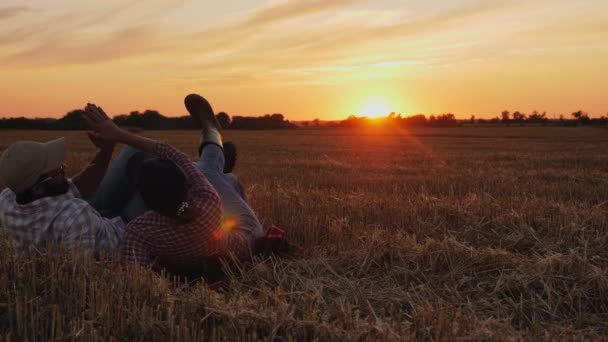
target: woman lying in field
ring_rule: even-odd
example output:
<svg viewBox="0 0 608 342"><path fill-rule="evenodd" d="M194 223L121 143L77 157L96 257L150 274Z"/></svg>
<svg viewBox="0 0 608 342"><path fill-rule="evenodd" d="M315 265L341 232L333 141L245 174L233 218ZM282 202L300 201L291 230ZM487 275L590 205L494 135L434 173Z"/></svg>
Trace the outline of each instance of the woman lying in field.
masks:
<svg viewBox="0 0 608 342"><path fill-rule="evenodd" d="M164 269L172 274L187 276L191 279L203 275L205 261L232 254L239 258L247 257L253 248L255 241L263 235L263 229L255 214L234 186L234 180L224 173L224 156L222 148L221 129L208 102L198 95L189 95L186 99L186 106L193 117L201 123L203 138L200 159L196 165L189 160L186 155L168 144L133 134L118 127L112 122L100 107L89 103L85 109L85 118L92 129L104 139L130 146L120 157L126 162L116 164L123 171L109 170L117 177L107 176L100 188L112 192L112 183L119 184L129 175L134 182L143 203L148 210L128 223L124 238L123 257L126 262L150 265L156 270ZM114 201L111 193L104 200L110 204ZM144 211L136 208L133 212ZM114 178L122 178L119 182Z"/></svg>

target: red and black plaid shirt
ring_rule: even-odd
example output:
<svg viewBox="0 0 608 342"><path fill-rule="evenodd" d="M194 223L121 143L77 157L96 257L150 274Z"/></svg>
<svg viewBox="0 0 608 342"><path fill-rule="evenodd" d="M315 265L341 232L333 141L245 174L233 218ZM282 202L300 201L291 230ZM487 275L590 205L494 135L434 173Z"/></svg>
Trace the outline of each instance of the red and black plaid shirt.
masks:
<svg viewBox="0 0 608 342"><path fill-rule="evenodd" d="M219 196L207 179L188 158L185 154L165 143L158 143L156 149L158 157L171 160L179 166L186 176L189 192L188 201L190 208L196 212L195 218L187 223L180 223L177 219L165 216L153 211L149 211L129 223L126 229L124 241L123 258L127 262L151 265L156 269L160 268L186 270L190 267L196 267L209 258L224 255L229 251L238 254L248 248L246 240L238 234L224 234L221 227L222 217L222 204Z"/></svg>

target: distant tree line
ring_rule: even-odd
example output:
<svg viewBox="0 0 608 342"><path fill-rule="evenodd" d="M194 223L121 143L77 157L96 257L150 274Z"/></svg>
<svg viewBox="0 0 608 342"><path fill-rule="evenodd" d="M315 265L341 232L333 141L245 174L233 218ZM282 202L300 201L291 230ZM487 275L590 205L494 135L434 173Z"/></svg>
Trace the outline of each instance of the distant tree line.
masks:
<svg viewBox="0 0 608 342"><path fill-rule="evenodd" d="M420 114L408 116L403 116L394 112L385 117L375 118L369 118L362 116L350 115L347 119L339 121L325 122L315 119L311 121L300 122L299 125L303 127L322 128L351 128L368 127L372 124L377 126L379 125L403 127L454 127L468 125L478 125L488 124L509 126L514 125L571 126L608 126L608 114L598 118L591 118L588 113L581 110L571 113L570 117L566 117L562 115L557 118L548 118L546 112L533 111L532 113L528 114L518 111L511 112L504 110L500 115L490 119L477 118L473 115L468 120L458 119L451 113L427 116Z"/></svg>
<svg viewBox="0 0 608 342"><path fill-rule="evenodd" d="M571 126L603 126L608 125L608 117L605 115L598 118L590 118L588 113L581 110L571 113L570 118L560 115L558 119L549 119L546 112L533 111L530 115L519 111L510 112L506 110L501 113L500 117L496 117L490 121L495 122L500 122L508 126L514 124L524 125L529 123L533 124ZM478 119L477 123L483 123L482 119ZM471 121L474 121L474 117L472 117Z"/></svg>
<svg viewBox="0 0 608 342"><path fill-rule="evenodd" d="M450 113L438 115L432 115L427 119L426 115L420 114L404 117L401 114L391 113L386 117L372 119L365 117L358 117L354 115L349 116L347 119L333 123L327 126L338 128L350 128L369 127L371 123L378 125L389 125L403 127L421 127L425 126L434 127L443 127L458 126L459 122L456 118L454 114Z"/></svg>
<svg viewBox="0 0 608 342"><path fill-rule="evenodd" d="M354 128L367 127L371 124L378 125L388 125L400 127L452 127L477 124L489 124L510 126L515 125L523 126L528 124L539 125L566 126L608 126L608 117L605 115L599 118L591 118L588 113L581 110L574 112L568 117L561 115L557 118L549 119L546 112L533 111L530 115L519 111L512 112L505 110L500 115L490 119L477 118L473 115L467 120L457 119L453 113L426 116L422 114L403 116L394 112L385 117L373 119L352 115L341 121L324 122L319 119L301 122L297 125L284 118L283 114L269 114L257 117L239 116L230 117L226 112L217 113L216 117L224 129L262 130L269 129L289 129L299 127L338 128ZM173 117L167 117L154 110L147 110L142 113L137 111L126 114L114 116L113 121L120 126L136 129L153 130L171 130L196 129L195 124L189 116ZM36 118L32 119L23 117L0 119L0 129L68 130L83 130L87 129L82 110L72 110L60 119L47 118Z"/></svg>
<svg viewBox="0 0 608 342"><path fill-rule="evenodd" d="M152 130L173 130L192 129L196 128L195 124L189 116L173 117L167 117L154 110L147 110L142 113L135 111L128 114L118 115L112 119L118 126L137 129ZM13 118L6 118L0 119L0 129L24 129L47 130L84 130L88 129L83 117L84 110L74 110L69 112L64 116L58 119L46 118L38 118L32 119L23 117ZM249 129L254 130L295 128L296 126L284 118L283 114L275 114L256 117L235 116L231 118L226 112L219 112L216 117L224 129Z"/></svg>

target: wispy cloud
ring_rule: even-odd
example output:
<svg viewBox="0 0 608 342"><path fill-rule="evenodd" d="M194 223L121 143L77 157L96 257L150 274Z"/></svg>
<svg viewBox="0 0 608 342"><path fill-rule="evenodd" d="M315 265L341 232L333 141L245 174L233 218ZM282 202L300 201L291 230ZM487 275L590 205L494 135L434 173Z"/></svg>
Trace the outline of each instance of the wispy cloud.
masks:
<svg viewBox="0 0 608 342"><path fill-rule="evenodd" d="M213 34L198 33L197 48L191 48L191 56L200 56L201 62L195 66L201 70L207 70L232 72L246 63L249 69L258 73L273 73L292 70L299 72L304 71L312 76L322 73L351 71L369 66L392 67L420 62L419 56L425 54L422 50L413 50L406 56L399 53L415 42L417 37L423 37L431 33L449 31L461 25L466 27L466 20L520 5L525 1L498 1L490 3L479 3L475 5L465 6L423 17L403 15L401 20L382 24L361 20L342 22L321 22L316 26L300 30L295 24L293 28L278 29L271 25L278 24L264 11L275 12L274 8L261 10L251 16L257 18L268 18L268 21L251 20L250 16L223 29L213 28ZM250 32L252 22L268 24L268 29L255 35L255 44L247 44L247 35L241 32ZM385 46L402 46L400 51L390 47L387 52L366 48L375 44L385 44ZM426 52L427 58L435 58L443 53L442 49ZM289 7L294 13L292 19L297 19L295 7ZM465 48L471 46L468 42L458 44ZM319 13L330 10L318 6ZM215 51L215 57L209 58L209 51ZM217 56L217 50L223 52ZM405 8L404 13L410 12Z"/></svg>
<svg viewBox="0 0 608 342"><path fill-rule="evenodd" d="M0 19L5 19L13 17L18 15L24 12L26 12L30 11L30 8L26 6L10 6L8 7L0 7Z"/></svg>
<svg viewBox="0 0 608 342"><path fill-rule="evenodd" d="M156 30L150 26L137 26L123 29L112 32L103 37L98 37L92 40L64 39L51 40L35 47L15 54L5 59L5 62L11 64L26 64L36 66L63 64L80 64L97 63L111 61L117 59L149 53L153 49L153 45L156 35Z"/></svg>
<svg viewBox="0 0 608 342"><path fill-rule="evenodd" d="M321 12L325 12L357 3L362 1L358 0L334 0L330 1L324 0L297 0L295 1L284 2L269 6L255 12L240 23L237 27L242 30L257 27L263 26L283 21L287 21L292 19L310 15Z"/></svg>
<svg viewBox="0 0 608 342"><path fill-rule="evenodd" d="M107 9L92 12L85 10L73 10L57 15L51 15L42 12L32 21L23 23L11 30L0 34L0 44L12 44L16 42L27 43L31 40L40 40L39 44L44 45L49 37L62 37L65 35L71 35L85 28L91 28L97 25L102 24L126 11L142 0L129 0Z"/></svg>
<svg viewBox="0 0 608 342"><path fill-rule="evenodd" d="M425 35L449 30L469 19L523 4L525 0L478 2L423 16L410 13L405 7L400 11L388 10L391 20L387 22L370 20L374 17L387 17L377 10L358 9L355 15L344 15L362 0L307 0L275 2L244 13L232 20L201 31L179 34L157 22L153 25L115 24L112 31L91 32L93 28L100 28L122 16L129 17L144 7L149 11L151 6L141 0L128 0L103 11L92 13L71 12L63 15L55 26L44 22L0 37L0 43L28 38L35 42L0 60L11 65L43 66L48 65L103 63L136 56L158 57L170 64L179 59L181 64L172 66L179 76L181 70L201 70L230 78L236 73L255 73L259 74L308 69L323 72L339 72L363 65L389 67L402 66L420 60L421 50L413 51L404 56L392 47L386 51L365 49L366 47L384 43L386 48L392 44L406 46ZM187 1L157 2L157 15L180 6ZM302 24L305 18L308 24Z"/></svg>
<svg viewBox="0 0 608 342"><path fill-rule="evenodd" d="M574 18L568 18L569 21L577 22L573 25L565 25L563 21L555 22L547 24L542 24L541 26L522 32L522 35L528 38L535 39L552 39L557 40L590 38L597 37L601 37L605 39L608 35L608 22L604 20L590 20L587 18Z"/></svg>
<svg viewBox="0 0 608 342"><path fill-rule="evenodd" d="M162 1L127 0L100 11L76 10L58 15L47 17L42 16L38 21L27 24L0 35L0 48L4 44L21 46L20 51L9 54L3 58L0 51L0 60L10 65L41 66L71 64L83 64L108 62L121 58L145 54L155 51L160 51L156 48L160 30L155 24L139 24L137 23L154 21L172 9L176 8L187 2L186 0ZM112 23L122 17L126 18L122 23Z"/></svg>

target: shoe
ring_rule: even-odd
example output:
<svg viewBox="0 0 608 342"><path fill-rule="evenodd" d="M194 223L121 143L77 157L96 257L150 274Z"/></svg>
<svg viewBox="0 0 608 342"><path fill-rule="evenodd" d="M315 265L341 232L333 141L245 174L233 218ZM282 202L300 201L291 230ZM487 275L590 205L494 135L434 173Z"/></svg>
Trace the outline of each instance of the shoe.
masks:
<svg viewBox="0 0 608 342"><path fill-rule="evenodd" d="M184 101L186 107L190 115L201 125L203 132L208 127L215 128L218 132L222 133L222 129L214 114L213 110L211 106L207 100L201 96L197 94L191 94L186 96Z"/></svg>
<svg viewBox="0 0 608 342"><path fill-rule="evenodd" d="M201 149L204 144L211 143L223 148L222 139L223 141L221 126L215 116L212 108L208 101L198 94L189 94L184 101L185 105L189 113L202 128L202 132L201 143L200 142Z"/></svg>

